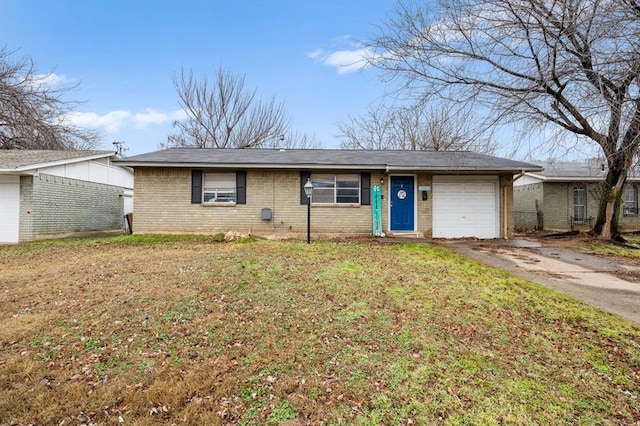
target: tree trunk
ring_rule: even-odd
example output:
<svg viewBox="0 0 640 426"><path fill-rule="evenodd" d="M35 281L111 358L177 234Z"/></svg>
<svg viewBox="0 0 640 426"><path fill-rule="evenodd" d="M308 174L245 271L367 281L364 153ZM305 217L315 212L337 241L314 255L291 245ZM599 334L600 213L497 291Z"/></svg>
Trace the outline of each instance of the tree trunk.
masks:
<svg viewBox="0 0 640 426"><path fill-rule="evenodd" d="M598 215L594 226L591 233L603 239L613 239L617 237L619 232L618 224L620 207L622 196L622 189L626 180L627 174L626 169L619 167L609 168L604 184L604 189L600 201Z"/></svg>

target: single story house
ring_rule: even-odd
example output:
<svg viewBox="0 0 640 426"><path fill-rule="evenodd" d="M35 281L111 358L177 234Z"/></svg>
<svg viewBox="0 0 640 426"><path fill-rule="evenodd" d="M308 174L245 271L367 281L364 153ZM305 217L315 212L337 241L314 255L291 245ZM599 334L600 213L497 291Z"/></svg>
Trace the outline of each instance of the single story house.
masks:
<svg viewBox="0 0 640 426"><path fill-rule="evenodd" d="M124 225L124 214L133 211L133 170L112 163L117 157L113 151L33 150L0 150L0 243L14 243L70 234L100 231L122 230Z"/></svg>
<svg viewBox="0 0 640 426"><path fill-rule="evenodd" d="M536 165L469 152L262 149L214 149L174 148L129 157L115 162L134 169L135 195L135 233L217 233L230 231L277 237L304 235L307 231L307 208L310 199L311 233L327 235L416 235L438 238L455 238L466 237L491 238L508 237L513 229L512 202L513 173L542 170ZM303 188L307 182L313 183L313 192L309 200Z"/></svg>
<svg viewBox="0 0 640 426"><path fill-rule="evenodd" d="M541 163L545 170L528 172L514 182L514 220L516 229L531 229L560 231L573 230L586 230L592 227L597 216L602 192L602 184L606 176L607 170L604 162L600 160L587 160L572 162L559 162ZM640 176L630 175L623 189L623 201L620 208L619 223L620 231L634 231L640 229L640 217L638 213L638 187Z"/></svg>

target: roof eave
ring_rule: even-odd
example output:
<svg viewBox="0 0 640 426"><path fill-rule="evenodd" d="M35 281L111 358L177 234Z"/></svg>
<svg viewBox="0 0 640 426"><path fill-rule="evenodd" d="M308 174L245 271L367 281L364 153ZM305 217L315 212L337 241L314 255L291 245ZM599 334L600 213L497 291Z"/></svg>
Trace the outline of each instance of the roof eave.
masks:
<svg viewBox="0 0 640 426"><path fill-rule="evenodd" d="M19 166L14 169L3 169L17 172L26 172L32 170L49 167L53 167L61 165L76 163L115 156L117 154L114 152L110 152L108 153L103 153L95 154L67 159L51 161L50 162L30 164L26 165Z"/></svg>
<svg viewBox="0 0 640 426"><path fill-rule="evenodd" d="M277 164L273 163L267 164L243 163L182 163L160 162L129 162L120 160L113 163L129 167L157 167L180 168L225 169L287 169L291 170L308 169L331 169L376 170L384 170L386 165L357 165L347 164L343 165L335 164L313 164L309 163L301 164Z"/></svg>
<svg viewBox="0 0 640 426"><path fill-rule="evenodd" d="M330 170L334 169L351 170L379 170L387 172L396 172L423 171L457 173L463 172L488 173L512 173L534 171L541 171L541 168L496 167L434 167L376 164L369 164L365 165L351 164L324 164L312 163L290 164L264 163L185 163L163 162L129 162L125 160L116 160L114 164L130 167L156 167L179 168L228 169L280 169L289 170L312 169L323 169Z"/></svg>

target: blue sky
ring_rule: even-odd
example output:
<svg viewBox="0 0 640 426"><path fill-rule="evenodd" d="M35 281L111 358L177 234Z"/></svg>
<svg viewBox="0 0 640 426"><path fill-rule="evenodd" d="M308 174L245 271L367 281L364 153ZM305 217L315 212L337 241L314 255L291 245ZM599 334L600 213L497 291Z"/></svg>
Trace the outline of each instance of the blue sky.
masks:
<svg viewBox="0 0 640 426"><path fill-rule="evenodd" d="M0 42L10 50L17 50L16 57L31 56L40 72L53 72L56 82L64 85L81 84L69 97L86 102L77 107L78 114L73 118L77 123L97 128L105 134L100 149L113 149L113 140L124 141L128 156L156 150L172 130L171 121L180 116L177 96L172 84L172 74L183 68L192 68L196 76L207 75L212 78L219 67L228 68L234 75L246 75L246 86L266 98L272 95L284 102L292 123L292 129L316 135L326 149L338 147L336 122L365 112L367 106L385 93L377 71L353 66L362 48L359 42L375 34L376 28L394 8L395 0L158 0L95 0L0 0Z"/></svg>

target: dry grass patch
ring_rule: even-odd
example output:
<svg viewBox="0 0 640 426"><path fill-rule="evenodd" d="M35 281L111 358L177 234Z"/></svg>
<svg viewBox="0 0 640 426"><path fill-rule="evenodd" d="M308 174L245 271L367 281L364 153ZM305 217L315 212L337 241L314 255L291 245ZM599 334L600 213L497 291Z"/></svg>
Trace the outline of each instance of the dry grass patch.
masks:
<svg viewBox="0 0 640 426"><path fill-rule="evenodd" d="M468 260L442 248L416 244L382 245L372 242L311 244L249 240L223 244L210 237L133 237L63 240L0 247L0 425L23 424L207 424L635 424L640 417L640 330L636 326L561 295Z"/></svg>

